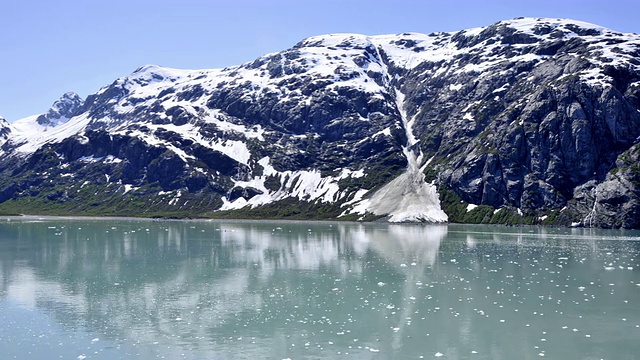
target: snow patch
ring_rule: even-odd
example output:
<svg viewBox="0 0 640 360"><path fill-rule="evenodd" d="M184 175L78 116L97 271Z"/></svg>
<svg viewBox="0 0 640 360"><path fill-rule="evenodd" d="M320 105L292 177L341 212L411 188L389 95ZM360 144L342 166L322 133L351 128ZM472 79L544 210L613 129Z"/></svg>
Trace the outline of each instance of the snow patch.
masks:
<svg viewBox="0 0 640 360"><path fill-rule="evenodd" d="M274 169L270 162L270 157L264 157L257 162L263 167L263 174L247 181L234 181L235 187L246 188L250 187L263 192L248 199L240 198L230 201L225 197L222 198L223 204L220 210L240 209L246 206L255 207L292 197L303 201L329 203L335 202L346 197L348 193L340 191L339 181L348 178L359 178L365 175L364 170L357 170L343 169L335 176L323 176L319 170L305 170L280 172ZM277 177L281 184L279 189L275 191L267 189L265 182L268 177Z"/></svg>
<svg viewBox="0 0 640 360"><path fill-rule="evenodd" d="M209 145L213 149L221 152L235 160L246 165L249 161L251 154L245 143L241 141L229 140L218 142L213 142Z"/></svg>
<svg viewBox="0 0 640 360"><path fill-rule="evenodd" d="M245 138L252 139L256 139L260 141L265 141L264 137L265 131L260 125L256 125L249 127L245 126L241 124L237 124L224 120L225 116L220 110L213 110L210 114L205 120L206 122L214 124L217 128L224 132L233 132L242 134Z"/></svg>
<svg viewBox="0 0 640 360"><path fill-rule="evenodd" d="M371 138L375 138L382 135L387 136L391 136L391 129L388 127L384 129L380 131L379 131L371 136Z"/></svg>
<svg viewBox="0 0 640 360"><path fill-rule="evenodd" d="M182 192L179 190L178 190L174 197L169 201L169 205L176 205L177 203L180 199L182 195Z"/></svg>

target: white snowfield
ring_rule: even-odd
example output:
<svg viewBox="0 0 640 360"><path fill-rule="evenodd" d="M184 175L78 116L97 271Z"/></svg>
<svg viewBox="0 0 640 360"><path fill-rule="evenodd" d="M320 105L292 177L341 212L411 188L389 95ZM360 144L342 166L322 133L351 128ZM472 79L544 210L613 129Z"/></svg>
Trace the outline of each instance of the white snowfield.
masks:
<svg viewBox="0 0 640 360"><path fill-rule="evenodd" d="M172 131L187 139L220 152L245 165L258 163L265 169L262 176L246 181L236 182L236 186L256 188L264 193L247 200L241 198L232 202L225 199L221 210L262 205L289 197L310 201L334 202L347 200L343 215L372 213L378 215L388 215L388 220L393 222L414 221L445 222L447 215L441 210L435 185L426 183L422 171L425 164L422 154L411 150L416 143L413 122L406 114L403 94L391 85L393 78L387 73L390 65L411 70L428 61L439 65L424 67L425 75L435 76L477 71L483 77L483 71L507 62L541 62L550 56L528 53L505 56L491 50L506 46L499 41L478 41L472 46L460 46L456 39L462 36L474 41L487 27L448 33L421 34L415 33L373 36L354 34L335 34L309 37L292 48L281 53L268 54L250 63L222 69L183 70L147 65L103 88L94 95L101 96L114 88L120 88L122 95L110 98L108 111L98 115L87 112L68 119L61 119L49 126L40 125L33 116L9 124L0 122L0 129L9 127L8 140L0 137L0 145L9 140L15 145L17 154L28 155L48 143L55 143L73 136L81 136L92 123L114 134L133 134L149 144L165 146L187 161L191 155L153 134L159 129ZM409 164L406 171L373 194L364 188L350 193L340 191L338 183L341 179L365 176L364 169L335 169L341 173L336 176L322 176L319 170L310 169L291 172L279 172L274 169L268 157L254 158L247 145L248 141L263 141L267 130L259 126L244 125L241 120L231 116L223 109L211 109L207 103L209 96L201 96L188 100L173 95L200 88L205 95L229 84L247 84L244 98L258 101L271 93L277 95L281 102L296 101L311 102L313 98L304 96L299 89L285 85L287 79L296 79L302 76L311 80L329 81L329 89L348 87L359 89L373 97L386 95L394 97L408 141L403 150ZM569 38L579 36L588 44L592 68L578 75L591 86L609 87L612 79L603 72L603 65L640 66L628 60L635 58L640 47L640 36L636 34L622 34L588 23L563 19L520 18L499 23L540 41L554 42L559 33ZM162 98L161 109L154 114L160 118L168 118L167 110L178 107L198 121L181 125L144 123L150 131L144 133L130 129L138 121L135 116L127 116L141 107L149 107ZM234 134L233 140L224 137L206 138L197 130L204 124L212 124L224 133ZM279 190L268 190L264 184L268 176L277 176L283 184ZM464 54L481 55L481 62L471 65L462 63L459 59ZM270 67L275 63L281 65L282 73L272 75ZM391 136L391 129L385 129L374 136ZM465 84L456 84L449 87L453 91L459 91ZM532 44L511 44L515 48L523 48ZM291 59L285 58L288 54L295 54ZM618 41L610 41L613 35Z"/></svg>

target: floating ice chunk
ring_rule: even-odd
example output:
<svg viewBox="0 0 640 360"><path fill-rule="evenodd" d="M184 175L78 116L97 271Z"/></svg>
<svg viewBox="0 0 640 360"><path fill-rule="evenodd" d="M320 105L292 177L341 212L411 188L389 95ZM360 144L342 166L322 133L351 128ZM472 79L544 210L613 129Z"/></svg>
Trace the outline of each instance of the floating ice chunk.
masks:
<svg viewBox="0 0 640 360"><path fill-rule="evenodd" d="M439 352L438 351L435 355L435 357L440 357L444 356L444 354Z"/></svg>

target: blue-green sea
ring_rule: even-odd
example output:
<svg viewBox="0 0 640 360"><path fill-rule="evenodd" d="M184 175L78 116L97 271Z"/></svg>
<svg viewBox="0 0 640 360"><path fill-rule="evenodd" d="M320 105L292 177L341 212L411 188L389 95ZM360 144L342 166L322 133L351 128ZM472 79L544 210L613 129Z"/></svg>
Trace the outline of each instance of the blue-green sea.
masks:
<svg viewBox="0 0 640 360"><path fill-rule="evenodd" d="M0 219L0 359L543 359L640 359L640 231L521 227L320 222L184 221L20 217Z"/></svg>

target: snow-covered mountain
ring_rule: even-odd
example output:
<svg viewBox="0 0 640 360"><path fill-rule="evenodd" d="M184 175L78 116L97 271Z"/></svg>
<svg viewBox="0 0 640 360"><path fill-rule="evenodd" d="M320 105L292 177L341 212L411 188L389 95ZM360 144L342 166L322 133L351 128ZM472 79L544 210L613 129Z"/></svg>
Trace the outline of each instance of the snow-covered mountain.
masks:
<svg viewBox="0 0 640 360"><path fill-rule="evenodd" d="M595 25L571 20L518 18L485 27L450 33L381 35L335 34L307 38L289 49L238 66L208 70L178 70L149 65L140 68L83 100L69 93L46 114L16 121L3 148L4 181L0 183L0 205L31 212L44 210L74 213L218 214L233 209L229 216L371 219L381 217L394 221L542 222L612 227L640 227L638 172L633 166L640 134L640 35L619 33Z"/></svg>

